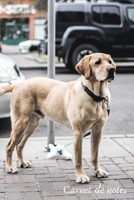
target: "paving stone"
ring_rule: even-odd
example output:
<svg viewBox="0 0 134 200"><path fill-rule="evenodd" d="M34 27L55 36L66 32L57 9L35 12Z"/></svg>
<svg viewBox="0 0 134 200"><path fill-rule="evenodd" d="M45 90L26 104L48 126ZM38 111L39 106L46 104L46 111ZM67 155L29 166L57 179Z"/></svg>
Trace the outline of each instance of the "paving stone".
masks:
<svg viewBox="0 0 134 200"><path fill-rule="evenodd" d="M15 174L7 174L5 178L5 183L19 183L20 182L20 178L18 174L17 175Z"/></svg>
<svg viewBox="0 0 134 200"><path fill-rule="evenodd" d="M5 162L1 161L0 162L0 168L2 168L2 170L5 164Z"/></svg>
<svg viewBox="0 0 134 200"><path fill-rule="evenodd" d="M11 183L5 184L5 188L11 188L12 186L12 188L16 187L14 188L19 187L36 187L37 185L35 182L33 183L17 183L17 184L15 183Z"/></svg>
<svg viewBox="0 0 134 200"><path fill-rule="evenodd" d="M110 161L110 158L106 157L99 157L99 161Z"/></svg>
<svg viewBox="0 0 134 200"><path fill-rule="evenodd" d="M21 175L26 175L24 174L29 175L30 175L34 173L34 169L32 168L17 168L19 169L18 174Z"/></svg>
<svg viewBox="0 0 134 200"><path fill-rule="evenodd" d="M5 173L4 169L0 169L0 176L3 175L5 175Z"/></svg>
<svg viewBox="0 0 134 200"><path fill-rule="evenodd" d="M51 191L55 190L55 188L53 183L45 182L43 183L39 183L40 192L41 191Z"/></svg>
<svg viewBox="0 0 134 200"><path fill-rule="evenodd" d="M116 165L105 165L103 166L107 169L106 170L110 172L111 171L121 171L121 169Z"/></svg>
<svg viewBox="0 0 134 200"><path fill-rule="evenodd" d="M11 200L23 200L23 194L21 193L16 193L18 192L14 193L8 193L7 197L8 195L8 198L6 199Z"/></svg>
<svg viewBox="0 0 134 200"><path fill-rule="evenodd" d="M128 188L126 187L131 187L132 188L133 187L134 189L134 182L133 184L132 180L128 179L126 180L120 180L120 183L124 186L122 187Z"/></svg>
<svg viewBox="0 0 134 200"><path fill-rule="evenodd" d="M81 200L96 200L96 198L92 191L90 192L92 193L84 194L78 194L78 195L80 199Z"/></svg>
<svg viewBox="0 0 134 200"><path fill-rule="evenodd" d="M108 188L121 188L122 186L118 180L103 180L104 185Z"/></svg>
<svg viewBox="0 0 134 200"><path fill-rule="evenodd" d="M117 165L121 168L130 166L129 167L131 167L131 166L134 167L134 163L126 163L124 164L119 164Z"/></svg>
<svg viewBox="0 0 134 200"><path fill-rule="evenodd" d="M40 169L35 168L34 171L34 172L36 175L39 174L48 174L48 169L46 168L38 168Z"/></svg>
<svg viewBox="0 0 134 200"><path fill-rule="evenodd" d="M28 182L32 182L30 183L35 182L36 182L35 176L33 175L20 175L21 181L27 183Z"/></svg>
<svg viewBox="0 0 134 200"><path fill-rule="evenodd" d="M92 190L88 190L86 191L85 189L85 193L79 193L77 194L80 199L81 200L92 200L96 199L96 198ZM86 192L87 192L87 193L86 194Z"/></svg>
<svg viewBox="0 0 134 200"><path fill-rule="evenodd" d="M101 178L102 180L105 179L110 179L115 180L126 179L130 177L126 174L122 174L116 175L112 174L112 176L109 172L109 176L106 178Z"/></svg>
<svg viewBox="0 0 134 200"><path fill-rule="evenodd" d="M72 160L58 160L58 164L60 164L62 166L73 166L73 164Z"/></svg>
<svg viewBox="0 0 134 200"><path fill-rule="evenodd" d="M74 180L72 181L76 180L76 178L75 174L67 174L68 179L71 181Z"/></svg>
<svg viewBox="0 0 134 200"><path fill-rule="evenodd" d="M125 193L121 194L114 194L115 198L120 199L118 200L123 199L124 200L129 199L133 200L134 198L134 193L129 193L123 194Z"/></svg>
<svg viewBox="0 0 134 200"><path fill-rule="evenodd" d="M41 178L42 179L38 179L36 180L40 183L45 182L63 182L67 181L67 180L66 176L64 179L63 177L59 178L60 177L52 178L54 177L50 178L51 177L43 179Z"/></svg>
<svg viewBox="0 0 134 200"><path fill-rule="evenodd" d="M58 173L60 174L63 173L62 169L58 167L49 167L48 169L49 173L55 173L53 174Z"/></svg>
<svg viewBox="0 0 134 200"><path fill-rule="evenodd" d="M29 187L31 186L27 187L26 186L22 187L17 187L17 186L13 188L12 187L10 188L6 188L6 192L26 192L27 191L32 192L36 192L37 191L38 192L40 190L36 187L31 187L33 186Z"/></svg>
<svg viewBox="0 0 134 200"><path fill-rule="evenodd" d="M44 175L37 175L35 176L36 178L40 179L43 178L41 179L50 178L62 178L63 177L64 179L65 175L63 174L46 174Z"/></svg>
<svg viewBox="0 0 134 200"><path fill-rule="evenodd" d="M55 199L55 196L51 196L49 197L45 197L44 200L56 200L57 197L57 200L64 200L62 199L67 200L77 200L79 199L75 196L57 196Z"/></svg>
<svg viewBox="0 0 134 200"><path fill-rule="evenodd" d="M98 193L96 189L96 191L94 191L95 196L100 200L106 200L104 199L109 200L114 200L114 198L113 194L110 194L106 192L108 191L104 189L104 191L102 190L103 191L99 191L102 193Z"/></svg>
<svg viewBox="0 0 134 200"><path fill-rule="evenodd" d="M99 161L99 164L102 165L113 165L114 163L110 160L106 161Z"/></svg>
<svg viewBox="0 0 134 200"><path fill-rule="evenodd" d="M73 166L69 166L65 165L67 166L61 166L62 170L74 170L74 167Z"/></svg>
<svg viewBox="0 0 134 200"><path fill-rule="evenodd" d="M67 194L63 191L62 190L58 191L51 190L53 191L43 191L42 193L43 197L47 197L54 196L57 198L57 196L76 196L73 194L69 194L71 193Z"/></svg>
<svg viewBox="0 0 134 200"><path fill-rule="evenodd" d="M0 183L4 183L4 176L0 176Z"/></svg>
<svg viewBox="0 0 134 200"><path fill-rule="evenodd" d="M40 168L53 167L58 167L58 164L56 163L35 163L33 166L33 168Z"/></svg>
<svg viewBox="0 0 134 200"><path fill-rule="evenodd" d="M130 171L134 169L134 166L132 166L128 165L128 166L121 167L122 170L126 171Z"/></svg>
<svg viewBox="0 0 134 200"><path fill-rule="evenodd" d="M64 173L69 174L74 174L75 173L74 169L63 169Z"/></svg>
<svg viewBox="0 0 134 200"><path fill-rule="evenodd" d="M0 184L0 193L4 192L4 184Z"/></svg>
<svg viewBox="0 0 134 200"><path fill-rule="evenodd" d="M57 190L64 190L65 187L70 185L68 183L67 181L65 182L55 182L55 186Z"/></svg>
<svg viewBox="0 0 134 200"><path fill-rule="evenodd" d="M110 176L113 175L121 175L125 174L125 175L127 174L123 171L117 171L111 172L110 170L109 174Z"/></svg>
<svg viewBox="0 0 134 200"><path fill-rule="evenodd" d="M4 193L0 193L0 198L4 198L5 194Z"/></svg>
<svg viewBox="0 0 134 200"><path fill-rule="evenodd" d="M134 163L134 157L125 157L124 159L129 163Z"/></svg>
<svg viewBox="0 0 134 200"><path fill-rule="evenodd" d="M41 159L37 160L32 160L32 164L57 164L57 160L53 159Z"/></svg>
<svg viewBox="0 0 134 200"><path fill-rule="evenodd" d="M95 181L90 181L89 183L83 184L78 183L75 181L70 181L70 185L73 187L80 187L84 188L88 187L93 188L98 187L101 183L101 181L97 180Z"/></svg>
<svg viewBox="0 0 134 200"><path fill-rule="evenodd" d="M126 160L125 160L122 158L111 158L116 164L125 163L127 163Z"/></svg>
<svg viewBox="0 0 134 200"><path fill-rule="evenodd" d="M25 194L25 200L31 200L29 199L34 200L41 200L40 193L38 192L28 192L26 193Z"/></svg>
<svg viewBox="0 0 134 200"><path fill-rule="evenodd" d="M127 189L127 193L134 193L134 187L130 188L132 187L127 187L124 189Z"/></svg>
<svg viewBox="0 0 134 200"><path fill-rule="evenodd" d="M126 172L129 176L130 178L134 178L134 171L126 171Z"/></svg>

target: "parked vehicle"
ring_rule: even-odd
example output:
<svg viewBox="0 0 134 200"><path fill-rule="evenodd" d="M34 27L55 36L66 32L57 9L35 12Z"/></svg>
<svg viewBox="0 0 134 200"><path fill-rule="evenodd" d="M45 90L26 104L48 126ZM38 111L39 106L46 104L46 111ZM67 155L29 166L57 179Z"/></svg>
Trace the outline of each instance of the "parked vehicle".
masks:
<svg viewBox="0 0 134 200"><path fill-rule="evenodd" d="M0 54L2 51L2 44L0 42Z"/></svg>
<svg viewBox="0 0 134 200"><path fill-rule="evenodd" d="M90 2L71 2L57 3L56 8L56 56L63 58L65 65L71 69L73 69L78 61L84 56L93 53L97 52L101 52L110 54L116 62L125 61L134 61L134 4L122 0L122 3L118 2ZM46 42L47 45L47 39Z"/></svg>
<svg viewBox="0 0 134 200"><path fill-rule="evenodd" d="M37 50L38 50L38 46L40 45L41 41L39 40L29 40L21 42L20 42L18 46L19 46L19 49L21 53L26 53L31 52Z"/></svg>
<svg viewBox="0 0 134 200"><path fill-rule="evenodd" d="M11 84L18 83L24 81L25 79L24 75L21 72L18 67L15 63L14 60L7 56L1 53L0 54L0 86ZM6 93L8 94L4 94L1 98L0 96L0 118L10 117L10 99L11 95L10 93Z"/></svg>

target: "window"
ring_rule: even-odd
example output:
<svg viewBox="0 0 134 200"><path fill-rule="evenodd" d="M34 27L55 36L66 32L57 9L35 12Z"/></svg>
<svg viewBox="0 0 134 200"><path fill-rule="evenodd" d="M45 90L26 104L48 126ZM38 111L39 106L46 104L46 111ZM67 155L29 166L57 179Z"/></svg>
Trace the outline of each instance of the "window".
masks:
<svg viewBox="0 0 134 200"><path fill-rule="evenodd" d="M101 10L102 14L102 22L103 24L118 25L121 23L120 16L119 8L114 6L109 6L111 7L106 6L102 6Z"/></svg>
<svg viewBox="0 0 134 200"><path fill-rule="evenodd" d="M45 19L36 19L38 18L34 19L34 39L41 40L43 40L45 36L44 30L45 24Z"/></svg>
<svg viewBox="0 0 134 200"><path fill-rule="evenodd" d="M115 6L94 6L93 9L93 21L106 25L119 25L121 23L120 14L119 8Z"/></svg>
<svg viewBox="0 0 134 200"><path fill-rule="evenodd" d="M60 9L57 14L57 21L60 22L83 22L84 20L84 7L82 6L76 6L72 8L72 6L67 6L68 5L64 6L61 6Z"/></svg>
<svg viewBox="0 0 134 200"><path fill-rule="evenodd" d="M101 13L100 6L94 6L93 9L93 21L98 22L96 23L101 23Z"/></svg>
<svg viewBox="0 0 134 200"><path fill-rule="evenodd" d="M134 24L134 8L128 8L127 11L128 17L131 24Z"/></svg>

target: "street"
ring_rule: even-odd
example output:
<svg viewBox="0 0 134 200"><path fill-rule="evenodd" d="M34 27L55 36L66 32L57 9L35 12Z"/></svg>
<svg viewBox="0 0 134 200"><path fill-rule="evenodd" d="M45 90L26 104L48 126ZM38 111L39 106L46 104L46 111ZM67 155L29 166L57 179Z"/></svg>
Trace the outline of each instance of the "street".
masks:
<svg viewBox="0 0 134 200"><path fill-rule="evenodd" d="M134 126L134 111L133 113L134 105L134 91L133 87L134 83L134 74L132 73L117 73L114 81L109 84L109 89L111 93L112 98L111 105L111 110L109 118L104 130L104 134L109 134L107 135L114 134L118 135L121 134L133 134ZM71 81L77 79L79 76L79 74L70 72L69 70L63 67L59 67L61 68L56 68L56 73L55 78L62 81ZM26 78L45 76L46 78L47 74L47 70L46 68L32 69L21 68L22 73L24 74ZM9 118L5 119L0 119L0 137L2 138L9 137L11 129L10 120ZM41 124L39 126L33 135L33 137L40 137L47 136L47 120L42 120ZM58 124L55 124L55 136L71 136L72 134L71 130L65 127Z"/></svg>

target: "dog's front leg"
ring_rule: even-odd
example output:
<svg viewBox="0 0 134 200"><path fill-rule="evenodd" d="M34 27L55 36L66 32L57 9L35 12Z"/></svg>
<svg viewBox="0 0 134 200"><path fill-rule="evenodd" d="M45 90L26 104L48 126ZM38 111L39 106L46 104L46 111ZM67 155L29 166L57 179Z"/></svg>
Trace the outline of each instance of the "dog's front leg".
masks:
<svg viewBox="0 0 134 200"><path fill-rule="evenodd" d="M83 138L83 134L78 131L74 131L74 163L76 178L76 182L83 183L89 182L90 179L89 178L84 172L83 168L82 167L82 146Z"/></svg>
<svg viewBox="0 0 134 200"><path fill-rule="evenodd" d="M93 165L94 170L97 177L108 177L108 173L100 168L98 160L99 145L101 140L103 127L102 124L103 123L99 123L92 129L91 140L91 161Z"/></svg>

